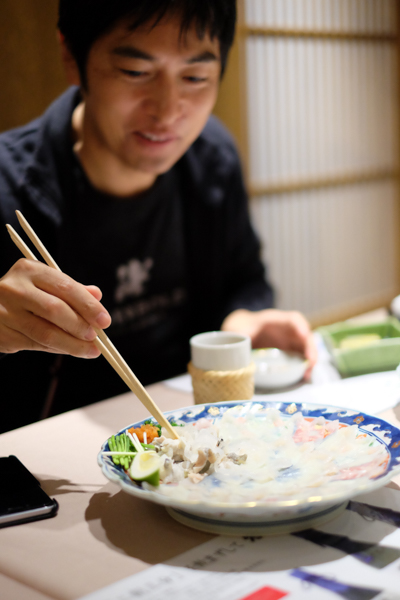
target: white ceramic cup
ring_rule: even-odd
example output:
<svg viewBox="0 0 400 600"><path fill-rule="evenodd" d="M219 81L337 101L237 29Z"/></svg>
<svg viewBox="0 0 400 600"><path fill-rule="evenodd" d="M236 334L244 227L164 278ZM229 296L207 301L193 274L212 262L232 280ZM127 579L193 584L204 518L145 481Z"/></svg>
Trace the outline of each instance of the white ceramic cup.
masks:
<svg viewBox="0 0 400 600"><path fill-rule="evenodd" d="M190 340L191 360L194 367L207 371L211 370L220 371L229 371L247 367L251 362L251 342L250 337L242 334L219 331L214 331L195 335Z"/></svg>

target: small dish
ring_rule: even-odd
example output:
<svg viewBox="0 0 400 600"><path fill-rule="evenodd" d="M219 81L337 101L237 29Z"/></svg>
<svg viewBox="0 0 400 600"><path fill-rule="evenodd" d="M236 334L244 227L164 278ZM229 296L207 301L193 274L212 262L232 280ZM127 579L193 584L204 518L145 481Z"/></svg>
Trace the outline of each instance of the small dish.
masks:
<svg viewBox="0 0 400 600"><path fill-rule="evenodd" d="M381 322L361 325L347 322L341 322L318 329L331 356L333 363L343 377L352 376L384 371L394 370L400 362L400 325L398 319L390 317Z"/></svg>
<svg viewBox="0 0 400 600"><path fill-rule="evenodd" d="M308 365L308 362L301 354L285 352L276 348L268 348L264 349L252 350L252 358L255 365L254 382L256 387L267 389L276 389L290 386L295 384L302 380Z"/></svg>
<svg viewBox="0 0 400 600"><path fill-rule="evenodd" d="M366 476L350 477L343 487L338 488L335 482L328 486L325 494L318 494L314 487L312 493L300 488L288 498L266 497L245 502L196 501L163 495L158 489L145 489L131 480L127 472L112 462L111 458L103 453L109 451L108 440L104 442L98 456L98 463L106 478L120 486L125 492L141 499L150 501L163 506L174 519L186 525L203 531L225 535L263 535L292 532L321 525L339 515L345 508L349 499L359 494L369 492L384 486L400 471L400 430L383 420L359 411L327 405L315 405L307 403L294 403L259 401L234 401L192 406L165 413L166 418L177 423L192 424L201 419L206 419L216 422L228 411L234 411L236 416L245 418L249 415L263 418L270 409L277 409L285 420L299 410L307 421L322 417L329 421L339 421L341 427L356 426L360 436L370 438L370 445L381 445L386 459L380 465L378 475L365 472ZM120 433L133 426L138 427L144 424L144 420L121 429Z"/></svg>

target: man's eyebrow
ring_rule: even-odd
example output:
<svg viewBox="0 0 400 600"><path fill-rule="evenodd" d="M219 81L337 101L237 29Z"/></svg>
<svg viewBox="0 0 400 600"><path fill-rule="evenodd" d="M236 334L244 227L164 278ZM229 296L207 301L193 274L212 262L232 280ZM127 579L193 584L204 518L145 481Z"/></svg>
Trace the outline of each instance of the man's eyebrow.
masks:
<svg viewBox="0 0 400 600"><path fill-rule="evenodd" d="M206 51L192 57L186 61L189 65L190 64L201 62L207 62L218 61L219 59L216 54L210 51Z"/></svg>
<svg viewBox="0 0 400 600"><path fill-rule="evenodd" d="M133 58L146 60L153 61L156 59L149 54L139 49L129 45L130 46L119 46L113 49L112 53L116 55L128 58Z"/></svg>
<svg viewBox="0 0 400 600"><path fill-rule="evenodd" d="M154 61L157 59L155 57L139 49L129 45L130 46L118 46L113 49L112 53L119 56L127 58L132 58L146 60L150 61ZM204 51L199 54L192 57L187 60L186 63L189 64L218 61L220 59L213 52L209 51Z"/></svg>

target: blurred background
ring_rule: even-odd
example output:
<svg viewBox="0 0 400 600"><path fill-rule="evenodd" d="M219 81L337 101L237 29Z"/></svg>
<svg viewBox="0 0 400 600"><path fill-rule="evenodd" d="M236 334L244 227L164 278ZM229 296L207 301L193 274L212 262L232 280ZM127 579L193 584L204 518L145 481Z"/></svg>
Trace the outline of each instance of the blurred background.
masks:
<svg viewBox="0 0 400 600"><path fill-rule="evenodd" d="M263 256L277 292L278 308L302 310L315 326L339 320L389 304L400 291L399 113L400 109L399 72L399 0L238 0L239 20L236 40L215 112L229 127L237 141L244 164L254 225L263 243ZM57 0L1 0L0 131L20 125L39 115L66 86L56 38Z"/></svg>

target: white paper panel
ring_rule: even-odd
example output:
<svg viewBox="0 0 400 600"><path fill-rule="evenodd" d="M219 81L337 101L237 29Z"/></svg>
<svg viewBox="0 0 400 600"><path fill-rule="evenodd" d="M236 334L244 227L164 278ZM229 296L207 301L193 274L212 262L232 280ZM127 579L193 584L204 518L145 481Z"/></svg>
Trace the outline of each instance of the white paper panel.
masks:
<svg viewBox="0 0 400 600"><path fill-rule="evenodd" d="M245 0L245 16L247 25L291 29L297 28L304 29L333 30L359 32L369 32L390 33L395 31L396 25L395 13L396 9L396 0Z"/></svg>
<svg viewBox="0 0 400 600"><path fill-rule="evenodd" d="M323 310L343 306L349 302L373 300L395 289L397 257L393 254L398 235L397 186L389 181L287 194L281 194L266 198L253 199L251 206L254 224L263 242L263 256L269 267L270 277L277 291L277 306L283 309L298 309L311 316Z"/></svg>
<svg viewBox="0 0 400 600"><path fill-rule="evenodd" d="M250 179L253 184L278 184L293 180L315 178L372 170L393 169L397 161L398 132L397 127L398 95L395 77L397 69L397 50L394 44L387 42L361 42L255 36L250 36L247 47L249 150Z"/></svg>
<svg viewBox="0 0 400 600"><path fill-rule="evenodd" d="M397 169L399 136L398 50L395 42L388 40L373 40L252 35L247 38L247 83L249 144L249 178L251 184L270 186L317 179L338 178L348 175ZM297 308L310 316L360 302L371 302L397 289L396 229L398 225L398 198L397 179L255 198L252 202L254 221L265 244L264 257L278 292L278 306L287 309ZM396 29L396 0L246 0L246 24L273 28L374 33L393 33Z"/></svg>

